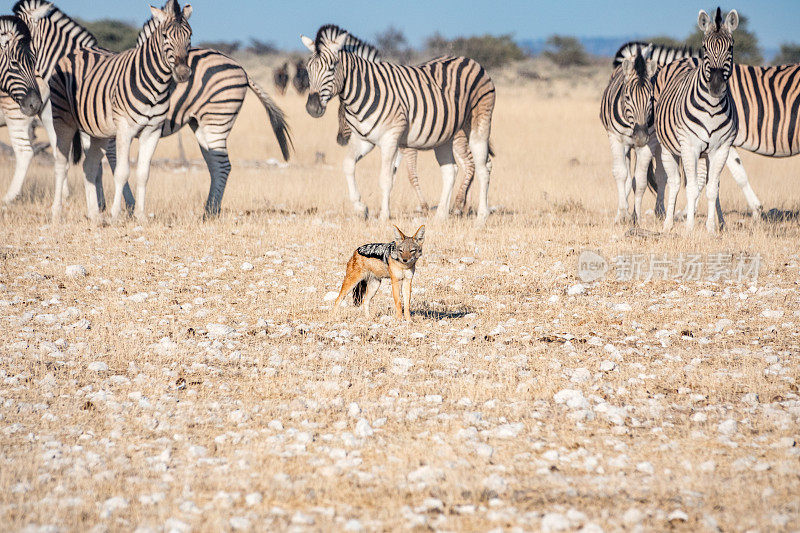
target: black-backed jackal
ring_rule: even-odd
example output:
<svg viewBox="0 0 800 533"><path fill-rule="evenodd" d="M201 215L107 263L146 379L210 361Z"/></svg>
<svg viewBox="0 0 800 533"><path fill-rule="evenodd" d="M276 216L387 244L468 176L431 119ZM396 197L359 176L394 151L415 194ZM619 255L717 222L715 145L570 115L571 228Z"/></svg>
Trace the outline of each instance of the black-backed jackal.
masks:
<svg viewBox="0 0 800 533"><path fill-rule="evenodd" d="M417 261L422 254L425 226L420 226L412 237L405 236L395 225L394 241L387 243L375 243L362 245L353 254L347 264L345 277L339 294L334 303L333 310L335 312L346 295L352 291L355 307L364 304L365 315L370 317L369 308L370 302L380 286L381 279L391 278L392 292L395 306L396 316L400 320L404 315L406 320L410 320L410 309L411 287ZM403 295L401 304L401 282Z"/></svg>

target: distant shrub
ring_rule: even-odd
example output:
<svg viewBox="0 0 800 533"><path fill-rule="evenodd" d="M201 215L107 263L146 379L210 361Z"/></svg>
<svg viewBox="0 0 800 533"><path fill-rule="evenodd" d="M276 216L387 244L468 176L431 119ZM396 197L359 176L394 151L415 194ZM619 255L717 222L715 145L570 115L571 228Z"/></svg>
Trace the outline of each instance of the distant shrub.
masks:
<svg viewBox="0 0 800 533"><path fill-rule="evenodd" d="M673 38L668 36L656 36L646 40L646 42L653 43L653 44L667 46L677 48L681 48L687 45L686 43L678 39Z"/></svg>
<svg viewBox="0 0 800 533"><path fill-rule="evenodd" d="M140 27L118 20L108 19L104 19L90 22L81 20L77 21L97 38L100 46L109 50L118 52L135 47L138 35L141 29Z"/></svg>
<svg viewBox="0 0 800 533"><path fill-rule="evenodd" d="M553 35L546 40L547 49L542 53L556 64L562 67L584 65L588 63L588 56L583 46L577 38L569 36Z"/></svg>
<svg viewBox="0 0 800 533"><path fill-rule="evenodd" d="M510 35L493 36L489 35L466 37L459 37L449 40L437 33L426 40L426 50L429 55L439 56L444 55L465 56L473 59L488 69L499 67L506 64L523 59L525 55L522 49L515 43Z"/></svg>
<svg viewBox="0 0 800 533"><path fill-rule="evenodd" d="M272 42L262 41L251 37L249 46L247 47L247 51L256 55L274 55L279 53L279 49Z"/></svg>
<svg viewBox="0 0 800 533"><path fill-rule="evenodd" d="M772 64L779 65L783 65L800 63L800 45L793 43L782 43L779 52L775 57Z"/></svg>
<svg viewBox="0 0 800 533"><path fill-rule="evenodd" d="M196 45L199 48L206 48L216 50L226 55L231 55L235 53L240 49L241 45L239 41L230 42L220 41L212 41L208 42L201 42Z"/></svg>
<svg viewBox="0 0 800 533"><path fill-rule="evenodd" d="M733 35L734 39L733 58L736 63L758 65L763 63L763 57L758 43L758 39L754 33L748 29L748 18L739 12L739 24ZM696 25L693 32L686 40L685 44L699 50L702 47L703 33Z"/></svg>
<svg viewBox="0 0 800 533"><path fill-rule="evenodd" d="M409 44L403 31L391 25L383 31L376 34L376 45L382 56L383 57L401 63L406 63L410 61L413 53Z"/></svg>

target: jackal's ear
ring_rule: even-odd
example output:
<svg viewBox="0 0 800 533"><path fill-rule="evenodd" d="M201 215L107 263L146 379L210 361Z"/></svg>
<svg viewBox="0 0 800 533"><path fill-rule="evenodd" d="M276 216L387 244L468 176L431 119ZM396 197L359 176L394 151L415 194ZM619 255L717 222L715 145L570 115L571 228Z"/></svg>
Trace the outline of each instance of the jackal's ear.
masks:
<svg viewBox="0 0 800 533"><path fill-rule="evenodd" d="M424 241L425 227L424 225L421 225L416 232L413 237L413 239L419 243L421 243Z"/></svg>
<svg viewBox="0 0 800 533"><path fill-rule="evenodd" d="M397 243L399 243L405 239L407 238L399 228L395 225L393 225L394 231L394 238Z"/></svg>

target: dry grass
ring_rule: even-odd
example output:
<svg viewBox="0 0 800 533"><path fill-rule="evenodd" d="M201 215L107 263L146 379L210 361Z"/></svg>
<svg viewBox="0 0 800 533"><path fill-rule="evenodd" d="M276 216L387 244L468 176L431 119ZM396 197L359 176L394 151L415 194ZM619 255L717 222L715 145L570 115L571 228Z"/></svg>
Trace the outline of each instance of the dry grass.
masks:
<svg viewBox="0 0 800 533"><path fill-rule="evenodd" d="M502 207L480 232L469 218L429 224L413 297L414 321L408 326L389 319L390 297L383 287L371 321L350 307L332 320L322 296L338 288L347 258L357 244L389 238L388 226L351 219L335 139L335 112L313 121L295 94L278 99L291 120L297 151L287 169L244 164L279 154L262 111L250 97L229 142L234 166L219 221L199 222L209 182L204 166L178 171L155 167L148 194L151 223L92 228L84 219L83 194L70 197L63 226L48 226L52 173L48 164L34 166L24 199L0 212L0 521L6 530L50 523L66 530L155 528L230 529L403 529L482 530L496 528L547 529L563 518L565 527L705 530L800 529L798 439L798 236L797 221L752 225L744 215L746 203L727 173L721 189L729 227L719 238L697 233L649 239L626 239L624 227L612 225L615 203L607 141L597 118L603 73L574 82L562 81L500 85L493 134L496 156L489 202ZM608 258L620 252L759 252L765 261L757 284L602 281L588 286L585 295L568 296L579 251L596 248ZM772 160L744 154L745 165L766 208L797 209L799 160ZM396 222L404 229L422 223L403 171L392 196ZM371 155L358 168L364 201L377 213L377 156ZM430 154L420 158L428 199L438 198L438 172ZM562 388L582 391L589 408L569 408L553 398ZM176 139L166 139L155 157L175 157ZM72 279L64 270L75 263L86 266L88 277ZM718 425L729 418L739 425L729 438L718 432ZM0 170L0 191L7 187L13 169L9 160ZM188 129L182 133L191 157L200 158ZM231 326L222 337L209 324ZM91 362L106 363L108 370L90 370ZM614 371L600 371L602 361L615 363ZM328 164L316 164L316 152L324 153ZM363 418L375 432L364 434Z"/></svg>

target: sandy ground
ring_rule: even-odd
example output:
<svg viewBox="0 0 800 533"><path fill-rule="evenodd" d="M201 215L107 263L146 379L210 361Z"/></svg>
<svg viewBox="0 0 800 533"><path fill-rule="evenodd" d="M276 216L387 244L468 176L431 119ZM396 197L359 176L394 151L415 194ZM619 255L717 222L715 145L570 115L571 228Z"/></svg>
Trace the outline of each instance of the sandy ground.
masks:
<svg viewBox="0 0 800 533"><path fill-rule="evenodd" d="M401 171L393 195L394 222L408 231L429 224L412 300L412 324L393 320L387 283L377 295L372 318L349 306L330 317L330 294L339 289L346 260L358 244L390 239L389 225L352 218L340 167L342 151L335 143L335 109L316 121L308 116L298 95L279 97L293 128L296 151L287 168L265 162L280 154L256 100L250 96L229 142L234 166L219 220L200 222L209 180L204 166L156 165L148 192L148 224L130 220L100 228L89 225L76 171L63 225L49 225L53 173L46 159L36 164L22 200L0 211L0 522L5 530L74 531L363 530L744 530L775 531L800 529L799 265L797 220L751 223L744 199L727 172L721 182L728 229L712 238L700 228L686 237L680 223L670 236L627 237L625 226L614 225L615 197L607 142L597 117L605 72L568 80L500 84L492 138L496 153L489 203L498 208L482 231L474 228L472 217L442 223L414 212L415 198ZM709 280L614 279L583 283L577 277L578 257L584 249L597 250L612 266L615 256L662 254L675 263L682 254L745 254L762 260L757 278ZM765 208L798 209L800 159L773 160L745 154L743 159ZM378 212L377 156L372 154L358 167L362 192L373 214ZM432 154L420 156L425 192L435 202L439 181ZM163 140L156 158L175 158L176 138ZM190 131L181 133L190 158L200 158ZM0 166L0 191L10 183L12 161ZM650 213L643 226L651 231L660 227Z"/></svg>

